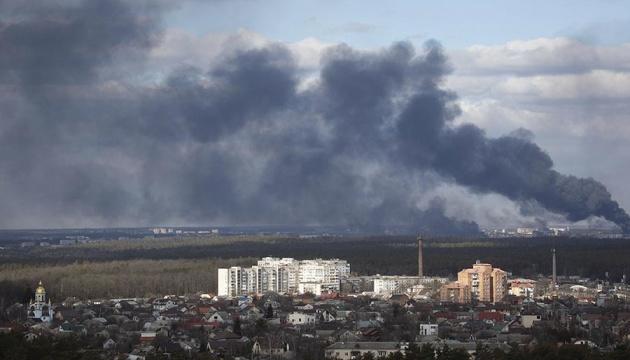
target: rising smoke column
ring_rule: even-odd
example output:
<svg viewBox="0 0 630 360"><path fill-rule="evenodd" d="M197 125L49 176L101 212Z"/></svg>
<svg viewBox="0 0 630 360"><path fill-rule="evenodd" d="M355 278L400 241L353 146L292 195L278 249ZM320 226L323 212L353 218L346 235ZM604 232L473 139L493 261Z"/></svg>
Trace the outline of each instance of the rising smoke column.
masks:
<svg viewBox="0 0 630 360"><path fill-rule="evenodd" d="M371 145L392 142L395 149L394 156L408 166L432 170L476 191L498 193L516 201L535 200L548 210L562 214L572 221L582 220L590 216L600 216L620 226L624 232L630 231L630 218L611 197L605 186L595 180L560 174L553 169L553 163L549 156L534 143L522 137L508 136L497 138L488 138L480 128L470 124L455 127L451 122L460 112L454 103L455 95L439 88L441 79L448 71L445 57L439 44L429 41L424 54L414 57L408 45L398 44L389 49L384 58L394 57L397 61L378 60L378 56L366 56L354 53L343 48L325 64L322 72L325 82L330 72L340 76L334 80L353 87L345 93L333 92L332 96L345 102L339 107L346 112L339 121L343 124L356 121L354 133L366 133L359 140ZM388 111L379 112L374 109L374 103L378 108L383 99L391 101L395 99L402 104L400 114L392 115L393 111L387 106ZM395 128L393 136L388 137L387 131L377 130L387 126L387 120L373 123L372 118L386 119L389 114L394 118ZM394 92L384 96L374 96L371 92L364 94L364 88L378 87L372 92ZM359 114L358 120L354 120L355 114Z"/></svg>
<svg viewBox="0 0 630 360"><path fill-rule="evenodd" d="M428 167L454 179L457 183L468 186L474 190L484 192L495 192L517 201L533 199L550 211L562 214L572 221L578 221L593 216L599 216L617 224L626 233L630 231L630 217L611 197L604 185L593 179L560 174L553 169L553 163L549 156L535 144L526 139L508 136L493 139L487 138L481 129L471 125L465 125L458 127L448 127L445 122L440 126L427 128L417 121L422 115L418 113L414 103L428 101L414 98L402 117L399 127L403 150L403 157L410 166ZM419 138L430 138L432 143L429 148L422 142L415 142ZM414 154L418 158L409 158L410 153Z"/></svg>
<svg viewBox="0 0 630 360"><path fill-rule="evenodd" d="M462 233L479 231L475 223L447 218L444 202L438 198L430 200L428 207L419 208L419 197L441 182L454 182L480 193L500 193L516 201L535 201L551 211L565 215L572 221L600 215L629 231L628 217L600 182L557 173L549 156L531 141L518 137L489 138L474 125L453 126L453 119L459 115L455 95L440 85L450 69L438 43L430 42L418 54L410 44L398 43L380 51L364 52L342 45L328 49L314 82L305 89L300 87L301 72L286 45L276 44L237 50L208 68L184 67L167 74L163 80L144 65L149 53L160 40L161 17L166 8L159 2L108 0L79 0L70 2L49 2L44 10L36 1L15 8L0 2L4 15L0 29L0 104L4 110L0 120L0 226L13 227L22 219L31 219L33 225L132 225L168 222L243 224L349 224L371 229L382 229L388 225L411 224L424 231Z"/></svg>

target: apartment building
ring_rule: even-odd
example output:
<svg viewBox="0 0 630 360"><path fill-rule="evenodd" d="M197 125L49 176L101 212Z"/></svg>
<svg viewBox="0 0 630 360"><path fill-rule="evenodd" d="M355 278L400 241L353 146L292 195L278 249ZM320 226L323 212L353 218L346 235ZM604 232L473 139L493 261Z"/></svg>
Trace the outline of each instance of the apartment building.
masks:
<svg viewBox="0 0 630 360"><path fill-rule="evenodd" d="M218 269L218 296L235 296L251 294L263 294L269 291L292 294L308 292L320 293L329 290L339 291L341 281L347 278L350 272L350 267L346 260L335 259L325 260L321 259L305 260L296 260L292 258L281 258L265 257L258 261L256 265L248 268L236 266Z"/></svg>
<svg viewBox="0 0 630 360"><path fill-rule="evenodd" d="M390 276L376 275L373 280L373 292L378 295L385 294L403 294L408 292L412 288L417 285L421 285L427 287L438 286L438 287L448 282L448 278L421 276Z"/></svg>
<svg viewBox="0 0 630 360"><path fill-rule="evenodd" d="M444 302L461 303L459 304L471 303L471 295L470 286L462 284L456 281L445 285L441 287L440 292L440 300Z"/></svg>
<svg viewBox="0 0 630 360"><path fill-rule="evenodd" d="M467 302L473 299L483 302L490 302L494 303L502 301L508 292L507 273L501 269L495 268L490 264L477 261L472 268L461 270L458 274L457 282L450 284L442 289L441 294L442 301L451 301L451 299L457 298L459 302ZM467 299L467 292L470 292L470 300Z"/></svg>

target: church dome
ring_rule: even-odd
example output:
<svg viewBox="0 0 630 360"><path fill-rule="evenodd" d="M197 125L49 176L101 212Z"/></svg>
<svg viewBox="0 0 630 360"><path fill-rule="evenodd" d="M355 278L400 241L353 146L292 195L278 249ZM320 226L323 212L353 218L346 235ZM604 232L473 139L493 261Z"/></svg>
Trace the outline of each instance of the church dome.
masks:
<svg viewBox="0 0 630 360"><path fill-rule="evenodd" d="M36 289L35 293L38 294L45 294L46 292L44 287L43 286L42 282L40 281L37 288Z"/></svg>

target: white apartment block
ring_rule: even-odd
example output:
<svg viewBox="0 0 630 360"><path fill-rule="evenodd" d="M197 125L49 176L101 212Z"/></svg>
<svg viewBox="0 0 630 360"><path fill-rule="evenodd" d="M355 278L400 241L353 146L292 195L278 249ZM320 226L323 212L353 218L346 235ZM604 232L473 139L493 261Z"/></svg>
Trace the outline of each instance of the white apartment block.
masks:
<svg viewBox="0 0 630 360"><path fill-rule="evenodd" d="M309 292L313 292L319 295L323 291L331 290L339 291L341 281L347 278L350 272L350 267L347 261L337 259L325 260L321 259L307 260L296 260L292 258L281 258L265 257L258 261L257 265L247 268L238 266L218 269L218 296L230 296L230 297L255 293L260 294L270 291L291 294Z"/></svg>
<svg viewBox="0 0 630 360"><path fill-rule="evenodd" d="M434 277L404 276L383 276L379 275L374 278L374 287L373 292L378 295L387 294L403 294L409 292L407 291L417 285L421 285L428 287L434 285L440 286L448 282L447 278Z"/></svg>

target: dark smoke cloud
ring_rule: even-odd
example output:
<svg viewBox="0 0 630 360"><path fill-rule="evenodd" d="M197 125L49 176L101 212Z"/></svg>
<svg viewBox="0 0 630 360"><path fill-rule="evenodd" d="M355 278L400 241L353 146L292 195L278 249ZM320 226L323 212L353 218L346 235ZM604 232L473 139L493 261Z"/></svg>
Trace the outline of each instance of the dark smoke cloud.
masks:
<svg viewBox="0 0 630 360"><path fill-rule="evenodd" d="M300 91L300 70L284 45L274 45L238 52L209 69L181 68L160 81L142 66L145 55L159 39L163 3L85 0L67 3L50 3L45 12L34 6L12 8L0 26L0 105L4 111L0 120L0 224L4 226L150 225L166 222L196 224L333 224L381 231L398 225L412 231L458 234L479 232L476 223L448 218L445 202L439 198L427 199L422 196L442 181L456 182L478 192L500 193L516 201L533 201L574 221L600 215L627 229L628 217L599 182L557 174L549 157L521 130L520 135L491 139L473 125L455 126L451 122L459 113L455 94L441 88L442 79L450 70L439 44L430 41L419 54L410 44L398 43L379 52L360 52L344 45L332 48L323 58L317 83Z"/></svg>
<svg viewBox="0 0 630 360"><path fill-rule="evenodd" d="M127 3L112 0L100 1L91 0L65 7L53 2L36 4L26 2L23 6L12 9L13 18L5 22L0 22L0 80L4 83L20 83L25 87L47 85L82 84L94 80L100 67L114 59L116 55L124 52L126 57L153 46L159 33L155 9L143 7L144 13L139 17Z"/></svg>

